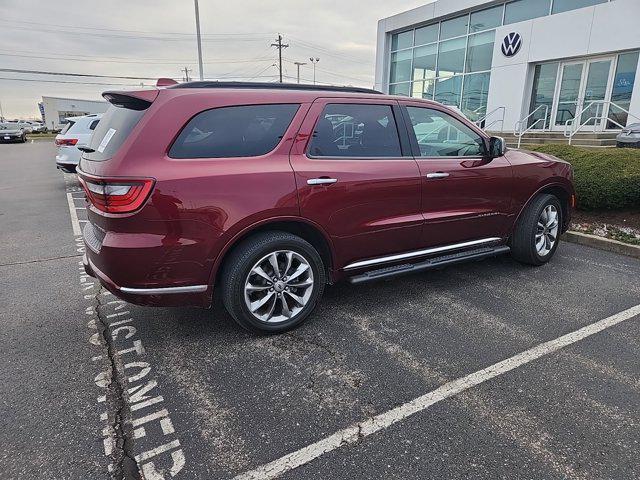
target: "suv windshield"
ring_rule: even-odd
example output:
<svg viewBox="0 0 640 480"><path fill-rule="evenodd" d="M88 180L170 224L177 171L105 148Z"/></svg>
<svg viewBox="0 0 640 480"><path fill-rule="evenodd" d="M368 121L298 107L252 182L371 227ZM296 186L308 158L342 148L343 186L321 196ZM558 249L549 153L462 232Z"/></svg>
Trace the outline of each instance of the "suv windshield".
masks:
<svg viewBox="0 0 640 480"><path fill-rule="evenodd" d="M0 129L5 130L16 130L20 129L20 127L18 123L1 123L0 125Z"/></svg>
<svg viewBox="0 0 640 480"><path fill-rule="evenodd" d="M90 153L85 153L82 157L92 161L104 161L110 159L118 150L127 138L147 110L133 110L121 107L111 105L102 117L96 127L92 136L90 146L94 151Z"/></svg>

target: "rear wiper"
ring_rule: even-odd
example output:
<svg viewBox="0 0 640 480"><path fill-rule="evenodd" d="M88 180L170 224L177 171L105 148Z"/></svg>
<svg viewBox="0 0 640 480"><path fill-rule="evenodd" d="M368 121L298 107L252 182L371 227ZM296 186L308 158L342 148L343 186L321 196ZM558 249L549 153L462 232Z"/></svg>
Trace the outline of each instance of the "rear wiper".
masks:
<svg viewBox="0 0 640 480"><path fill-rule="evenodd" d="M79 146L78 149L79 150L85 153L94 153L95 151L95 150L87 146Z"/></svg>

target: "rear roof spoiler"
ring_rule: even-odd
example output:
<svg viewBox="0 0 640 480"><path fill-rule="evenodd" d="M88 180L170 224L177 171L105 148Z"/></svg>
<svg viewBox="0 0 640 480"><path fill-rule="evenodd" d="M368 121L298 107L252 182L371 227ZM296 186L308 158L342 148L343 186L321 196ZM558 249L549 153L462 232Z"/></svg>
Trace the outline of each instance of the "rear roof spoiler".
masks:
<svg viewBox="0 0 640 480"><path fill-rule="evenodd" d="M125 108L138 111L147 109L157 97L160 91L156 90L124 91L108 91L103 93L102 96L110 103L117 107Z"/></svg>

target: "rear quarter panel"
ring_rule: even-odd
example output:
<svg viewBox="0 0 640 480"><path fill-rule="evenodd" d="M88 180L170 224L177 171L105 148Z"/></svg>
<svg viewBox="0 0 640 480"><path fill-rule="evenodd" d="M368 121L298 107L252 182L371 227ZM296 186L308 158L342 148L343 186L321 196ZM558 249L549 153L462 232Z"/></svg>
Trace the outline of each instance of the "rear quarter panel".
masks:
<svg viewBox="0 0 640 480"><path fill-rule="evenodd" d="M258 157L173 159L168 156L169 148L182 128L194 115L208 109L232 105L249 105L263 103L301 103L294 100L274 99L263 94L238 98L233 95L205 95L200 91L185 90L171 93L171 97L153 104L112 159L101 162L82 161L82 168L86 173L108 177L152 177L157 181L150 198L141 210L127 217L112 218L91 208L91 221L109 232L103 243L103 248L113 246L124 252L108 270L116 272L119 278L111 278L115 283L128 286L193 285L211 283L219 255L234 236L267 219L299 216L295 179L289 160L289 153L298 127L308 108L308 104L302 104L278 146L270 153ZM146 254L143 262L135 256L143 250Z"/></svg>

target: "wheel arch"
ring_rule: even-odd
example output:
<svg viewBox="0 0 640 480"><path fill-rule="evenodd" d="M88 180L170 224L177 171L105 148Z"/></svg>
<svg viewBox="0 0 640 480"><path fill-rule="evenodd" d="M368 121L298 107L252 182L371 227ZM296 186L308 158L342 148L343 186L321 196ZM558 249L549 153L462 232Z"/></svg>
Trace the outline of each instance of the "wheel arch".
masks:
<svg viewBox="0 0 640 480"><path fill-rule="evenodd" d="M572 209L571 199L574 194L573 189L568 188L563 182L552 182L541 186L533 193L521 207L513 224L515 228L523 213L530 203L540 194L550 194L556 196L560 202L562 210L562 216L563 224L561 230L563 234L568 229L571 218L571 207Z"/></svg>
<svg viewBox="0 0 640 480"><path fill-rule="evenodd" d="M329 283L332 283L333 277L332 273L335 262L333 246L329 236L321 227L307 219L299 217L282 217L268 220L254 224L241 230L232 237L225 245L216 259L213 266L209 284L215 286L219 282L223 264L235 247L245 240L258 233L269 231L284 231L299 236L311 244L318 252L323 261Z"/></svg>

